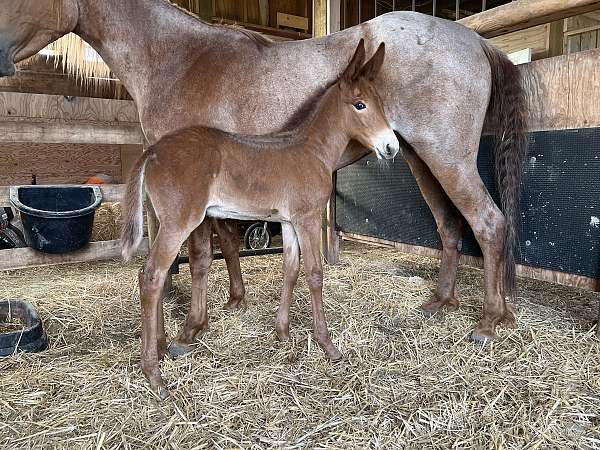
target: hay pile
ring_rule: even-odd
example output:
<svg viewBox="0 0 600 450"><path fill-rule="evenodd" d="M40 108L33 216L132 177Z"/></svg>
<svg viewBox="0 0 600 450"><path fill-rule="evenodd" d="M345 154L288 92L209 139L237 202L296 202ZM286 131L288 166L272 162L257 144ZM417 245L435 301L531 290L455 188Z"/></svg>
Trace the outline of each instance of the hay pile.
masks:
<svg viewBox="0 0 600 450"><path fill-rule="evenodd" d="M458 287L463 306L454 314L424 320L417 309L433 289L438 262L384 249L344 244L343 266L326 268L325 306L334 340L348 360L332 366L312 341L308 290L301 276L292 311L292 342L283 344L274 340L273 321L281 285L281 256L244 259L243 270L248 289L248 310L242 313L226 313L219 308L227 299L227 280L224 262L215 263L210 279L210 329L192 356L162 363L173 397L162 405L152 396L138 366L140 349L136 273L141 260L131 264L103 263L2 273L0 297L25 298L38 306L52 342L50 351L0 360L0 448L305 448L600 448L600 344L591 328L598 300L594 294L538 282L524 281L519 302L519 329L500 329L501 340L488 349L468 342L468 332L480 314L482 272L462 268ZM189 272L185 267L176 279L175 301L166 305L168 335L174 336L181 326L190 292Z"/></svg>
<svg viewBox="0 0 600 450"><path fill-rule="evenodd" d="M102 203L95 213L91 241L105 241L119 239L122 217L122 208L121 203Z"/></svg>

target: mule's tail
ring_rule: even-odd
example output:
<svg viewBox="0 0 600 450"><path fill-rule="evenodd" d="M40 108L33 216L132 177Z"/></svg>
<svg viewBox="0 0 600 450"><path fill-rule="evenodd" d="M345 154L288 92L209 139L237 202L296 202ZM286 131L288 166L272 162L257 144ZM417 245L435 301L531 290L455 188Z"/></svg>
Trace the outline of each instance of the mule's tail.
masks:
<svg viewBox="0 0 600 450"><path fill-rule="evenodd" d="M506 218L504 248L504 293L513 299L516 294L515 254L520 226L520 201L523 164L526 155L528 139L527 134L527 101L525 92L523 88L521 74L515 65L501 52L482 39L482 46L490 65L492 86L487 118L496 132L496 143L494 152L496 185L500 195L501 208Z"/></svg>
<svg viewBox="0 0 600 450"><path fill-rule="evenodd" d="M124 211L124 219L121 236L122 256L125 261L129 261L141 243L143 236L143 195L144 175L147 162L151 159L152 151L148 150L140 157L131 171L128 179Z"/></svg>

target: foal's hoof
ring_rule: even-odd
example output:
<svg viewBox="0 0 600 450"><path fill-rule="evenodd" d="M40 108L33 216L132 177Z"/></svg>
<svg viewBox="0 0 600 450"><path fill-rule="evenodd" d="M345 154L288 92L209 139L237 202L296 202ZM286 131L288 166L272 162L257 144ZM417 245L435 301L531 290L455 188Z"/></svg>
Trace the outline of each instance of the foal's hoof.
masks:
<svg viewBox="0 0 600 450"><path fill-rule="evenodd" d="M195 347L192 345L181 344L174 341L169 345L168 352L172 360L190 353L194 351Z"/></svg>
<svg viewBox="0 0 600 450"><path fill-rule="evenodd" d="M480 330L474 330L471 335L471 340L474 342L485 346L486 345L490 344L498 339L497 333L493 332L488 332Z"/></svg>
<svg viewBox="0 0 600 450"><path fill-rule="evenodd" d="M246 306L246 305L243 299L230 299L223 307L224 310L232 312L233 311L240 310L244 310Z"/></svg>
<svg viewBox="0 0 600 450"><path fill-rule="evenodd" d="M287 342L290 340L289 327L279 326L276 325L275 330L277 338L280 342Z"/></svg>

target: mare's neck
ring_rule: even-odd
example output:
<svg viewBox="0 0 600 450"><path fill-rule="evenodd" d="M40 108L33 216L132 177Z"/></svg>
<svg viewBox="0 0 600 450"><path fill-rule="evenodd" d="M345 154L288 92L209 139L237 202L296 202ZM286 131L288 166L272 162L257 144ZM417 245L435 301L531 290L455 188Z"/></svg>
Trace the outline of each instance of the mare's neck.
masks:
<svg viewBox="0 0 600 450"><path fill-rule="evenodd" d="M340 159L351 139L349 133L344 123L344 115L342 111L343 105L339 93L339 87L336 83L328 89L320 101L317 105L316 110L304 132L307 134L306 147L309 152L323 162L323 163L332 173L337 167Z"/></svg>
<svg viewBox="0 0 600 450"><path fill-rule="evenodd" d="M79 20L74 32L88 42L100 55L137 101L141 93L150 88L150 84L157 74L157 65L164 67L163 71L167 74L172 68L168 61L173 61L173 57L189 48L190 39L186 39L187 35L194 35L202 43L202 32L208 33L211 27L163 0L77 0L79 8ZM181 64L185 61L176 61Z"/></svg>

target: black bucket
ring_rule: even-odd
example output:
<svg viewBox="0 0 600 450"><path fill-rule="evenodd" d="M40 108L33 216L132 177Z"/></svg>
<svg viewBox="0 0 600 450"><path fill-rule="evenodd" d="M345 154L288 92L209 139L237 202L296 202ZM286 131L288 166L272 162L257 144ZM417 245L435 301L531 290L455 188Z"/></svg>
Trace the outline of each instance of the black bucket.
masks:
<svg viewBox="0 0 600 450"><path fill-rule="evenodd" d="M77 250L85 246L90 241L95 211L103 200L99 186L66 186L24 186L10 187L10 199L13 206L20 211L26 243L34 249L47 253L65 253Z"/></svg>

